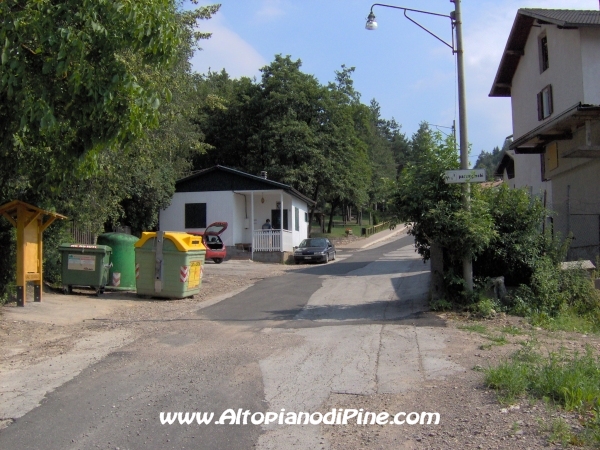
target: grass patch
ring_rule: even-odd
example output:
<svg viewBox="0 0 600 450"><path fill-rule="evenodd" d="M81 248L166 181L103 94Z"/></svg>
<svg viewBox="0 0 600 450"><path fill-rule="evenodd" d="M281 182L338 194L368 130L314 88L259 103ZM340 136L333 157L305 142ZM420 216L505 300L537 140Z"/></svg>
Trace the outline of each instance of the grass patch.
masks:
<svg viewBox="0 0 600 450"><path fill-rule="evenodd" d="M548 439L550 443L557 444L564 446L573 445L580 446L583 444L582 439L573 433L568 423L563 418L555 418L549 423L540 423L541 430L549 434Z"/></svg>
<svg viewBox="0 0 600 450"><path fill-rule="evenodd" d="M507 326L504 326L501 330L502 332L513 336L520 335L524 334L524 331L518 327L511 325Z"/></svg>
<svg viewBox="0 0 600 450"><path fill-rule="evenodd" d="M485 338L491 341L495 345L504 345L508 343L508 340L507 340L505 335L493 336L495 335L485 335Z"/></svg>
<svg viewBox="0 0 600 450"><path fill-rule="evenodd" d="M323 237L340 238L346 236L346 229L352 229L352 235L360 237L362 233L362 229L366 225L362 225L350 224L344 225L340 224L339 226L334 226L331 233L320 233L320 227L313 227L311 233L311 237ZM327 223L325 228L327 231Z"/></svg>
<svg viewBox="0 0 600 450"><path fill-rule="evenodd" d="M473 324L471 325L464 325L458 326L458 329L467 331L472 332L476 332L482 334L487 334L488 332L487 328L483 325L479 324Z"/></svg>
<svg viewBox="0 0 600 450"><path fill-rule="evenodd" d="M569 354L564 350L544 356L534 350L532 346L526 346L496 366L485 370L485 382L488 387L498 391L498 398L501 403L512 403L517 399L526 395L539 399L544 399L569 411L577 411L585 428L584 432L574 435L560 424L556 423L548 431L553 442L569 443L574 445L579 442L590 444L600 444L600 357L594 355L590 347L583 353Z"/></svg>
<svg viewBox="0 0 600 450"><path fill-rule="evenodd" d="M569 309L553 317L548 316L547 314L539 313L531 315L531 324L552 331L561 331L585 333L600 333L600 318L589 316L582 316L570 309Z"/></svg>

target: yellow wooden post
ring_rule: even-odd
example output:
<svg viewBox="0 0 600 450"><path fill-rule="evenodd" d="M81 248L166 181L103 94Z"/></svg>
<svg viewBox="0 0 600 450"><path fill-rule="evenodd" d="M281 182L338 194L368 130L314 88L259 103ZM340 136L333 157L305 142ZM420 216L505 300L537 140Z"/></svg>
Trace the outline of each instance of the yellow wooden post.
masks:
<svg viewBox="0 0 600 450"><path fill-rule="evenodd" d="M20 201L16 200L0 206L0 214L16 227L17 231L17 272L16 276L17 298L17 306L24 306L26 302L27 281L32 281L34 285L34 301L42 301L43 271L43 252L42 235L44 230L57 218L66 219L65 216L44 210Z"/></svg>
<svg viewBox="0 0 600 450"><path fill-rule="evenodd" d="M17 205L16 212L17 234L17 263L16 278L17 300L17 306L24 306L26 301L26 291L25 268L25 252L21 249L21 245L18 243L24 243L24 234L25 226L23 218L23 209L22 205Z"/></svg>

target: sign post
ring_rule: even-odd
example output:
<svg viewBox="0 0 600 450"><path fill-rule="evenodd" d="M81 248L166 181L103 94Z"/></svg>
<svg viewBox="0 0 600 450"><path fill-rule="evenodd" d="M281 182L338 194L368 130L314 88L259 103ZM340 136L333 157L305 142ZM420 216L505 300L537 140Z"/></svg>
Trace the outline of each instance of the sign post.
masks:
<svg viewBox="0 0 600 450"><path fill-rule="evenodd" d="M465 183L476 182L480 183L486 181L486 173L485 169L469 169L465 170L450 170L446 171L444 176L446 184L452 184Z"/></svg>
<svg viewBox="0 0 600 450"><path fill-rule="evenodd" d="M45 229L56 219L67 219L67 217L53 212L47 211L20 201L16 200L0 206L0 216L4 216L17 230L17 263L16 270L17 306L25 306L27 289L27 282L32 281L34 285L34 301L42 302L43 270L43 264L42 235Z"/></svg>

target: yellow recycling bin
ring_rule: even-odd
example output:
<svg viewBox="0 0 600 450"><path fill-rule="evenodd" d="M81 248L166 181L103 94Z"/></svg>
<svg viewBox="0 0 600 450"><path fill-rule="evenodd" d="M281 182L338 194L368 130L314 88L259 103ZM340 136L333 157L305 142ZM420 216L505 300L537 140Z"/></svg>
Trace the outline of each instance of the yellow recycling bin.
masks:
<svg viewBox="0 0 600 450"><path fill-rule="evenodd" d="M183 298L192 296L199 293L201 284L206 251L201 238L182 232L143 232L140 240L135 243L135 269L137 294L148 296L166 298Z"/></svg>

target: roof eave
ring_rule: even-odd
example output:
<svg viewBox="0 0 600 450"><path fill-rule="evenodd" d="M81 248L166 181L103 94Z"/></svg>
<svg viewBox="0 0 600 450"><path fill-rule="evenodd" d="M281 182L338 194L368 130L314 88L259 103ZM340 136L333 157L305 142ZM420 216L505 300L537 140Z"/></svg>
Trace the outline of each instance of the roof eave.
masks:
<svg viewBox="0 0 600 450"><path fill-rule="evenodd" d="M534 21L533 17L523 14L523 10L519 9L516 16L508 38L489 96L492 97L511 97L511 87L513 77L521 57L524 53L524 49L529 33Z"/></svg>

